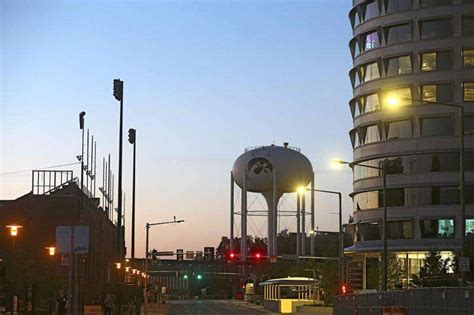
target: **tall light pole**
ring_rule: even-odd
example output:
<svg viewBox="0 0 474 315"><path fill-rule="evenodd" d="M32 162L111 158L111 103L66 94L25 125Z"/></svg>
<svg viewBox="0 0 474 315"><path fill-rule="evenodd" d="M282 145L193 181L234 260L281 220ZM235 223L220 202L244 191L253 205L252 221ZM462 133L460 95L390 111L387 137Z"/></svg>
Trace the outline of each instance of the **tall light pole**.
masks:
<svg viewBox="0 0 474 315"><path fill-rule="evenodd" d="M338 201L339 213L338 211L339 219L339 233L338 237L339 251L338 249L339 257L339 281L341 286L344 282L344 236L342 218L342 193L337 191L324 190L312 188L308 189L302 188L308 190L312 192L316 192L337 195L338 197ZM314 239L315 231L311 229L310 234L312 239Z"/></svg>
<svg viewBox="0 0 474 315"><path fill-rule="evenodd" d="M86 114L86 112L82 111L79 115L79 122L80 128L82 131L81 150L81 155L76 157L80 160L81 164L81 179L80 183L81 187L80 188L81 192L83 191L83 187L84 167L84 131L85 121L84 117Z"/></svg>
<svg viewBox="0 0 474 315"><path fill-rule="evenodd" d="M135 200L136 168L136 130L132 128L130 129L129 130L129 138L128 136L129 143L133 144L133 169L132 192L132 209L131 238L131 255L132 261L135 257Z"/></svg>
<svg viewBox="0 0 474 315"><path fill-rule="evenodd" d="M387 235L387 181L386 183L387 175L387 160L384 160L381 167L372 166L363 164L356 162L348 162L340 160L335 160L332 162L339 164L346 164L353 169L355 165L362 167L374 169L378 170L382 173L383 179L383 209L382 232L383 249L382 260L382 291L387 291L388 274L388 258Z"/></svg>
<svg viewBox="0 0 474 315"><path fill-rule="evenodd" d="M118 181L118 206L117 215L117 256L118 260L122 260L122 197L122 157L123 135L123 82L119 79L114 79L113 84L113 94L116 100L120 101L119 136L119 158Z"/></svg>
<svg viewBox="0 0 474 315"><path fill-rule="evenodd" d="M147 293L148 273L148 269L149 247L149 231L151 227L159 225L173 224L184 223L184 220L176 220L175 216L173 221L160 222L154 223L146 223L146 236L145 257L145 264L144 279L145 277L144 284L144 292L143 290L144 298L144 307L145 315L149 313L147 313L148 297Z"/></svg>
<svg viewBox="0 0 474 315"><path fill-rule="evenodd" d="M465 139L464 106L459 104L450 103L446 102L430 101L408 98L400 98L390 97L387 101L390 107L396 107L400 106L400 100L414 101L420 104L436 105L440 106L444 106L448 107L455 108L459 111L460 127L460 144L459 148L460 160L460 183L459 187L460 197L461 219L462 219L461 226L461 259L467 259L464 257L465 253L466 227L465 191L465 167L464 163L465 147ZM461 276L462 286L466 286L466 275L464 271L461 271Z"/></svg>

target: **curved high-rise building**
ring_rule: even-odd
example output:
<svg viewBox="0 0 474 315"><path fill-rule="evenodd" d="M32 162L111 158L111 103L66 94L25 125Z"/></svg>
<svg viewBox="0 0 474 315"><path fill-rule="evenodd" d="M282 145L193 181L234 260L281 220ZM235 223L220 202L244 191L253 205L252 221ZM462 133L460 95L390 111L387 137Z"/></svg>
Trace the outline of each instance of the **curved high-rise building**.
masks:
<svg viewBox="0 0 474 315"><path fill-rule="evenodd" d="M463 105L465 110L465 126L466 232L474 232L474 0L354 0L349 16L354 33L349 45L353 60L353 67L349 73L353 89L353 99L348 103L353 117L353 128L350 132L354 162L378 167L387 162L388 249L397 254L405 273L405 281L418 271L427 249L435 248L447 256L461 248L461 214L459 186L460 180L460 121L458 109L424 102L443 102ZM363 275L363 281L357 284L355 289L375 289L377 279L370 279L371 268L376 268L382 247L383 179L378 170L355 165L353 183L354 217L348 228L354 239L354 245L346 249L346 254L353 257L348 270L359 270ZM390 106L388 99L399 99L397 107Z"/></svg>

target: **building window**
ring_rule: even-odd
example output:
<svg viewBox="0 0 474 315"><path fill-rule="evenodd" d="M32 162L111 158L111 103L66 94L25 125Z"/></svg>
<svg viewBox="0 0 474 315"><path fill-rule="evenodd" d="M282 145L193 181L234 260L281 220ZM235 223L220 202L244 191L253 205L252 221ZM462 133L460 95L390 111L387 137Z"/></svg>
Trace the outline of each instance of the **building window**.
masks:
<svg viewBox="0 0 474 315"><path fill-rule="evenodd" d="M411 120L399 120L401 121L397 121L386 123L386 139L388 140L399 139L411 138L412 136L412 125Z"/></svg>
<svg viewBox="0 0 474 315"><path fill-rule="evenodd" d="M378 110L380 110L380 107L378 95L377 93L372 93L374 94L369 94L364 96L361 98L362 102L362 105L363 113L367 113L372 112Z"/></svg>
<svg viewBox="0 0 474 315"><path fill-rule="evenodd" d="M431 205L452 205L459 204L460 198L459 191L457 187L444 187L434 186L436 187L431 187L431 192L432 190L431 196L432 200L431 201Z"/></svg>
<svg viewBox="0 0 474 315"><path fill-rule="evenodd" d="M353 10L355 11L351 14L351 19L352 27L355 28L359 25L361 21L360 20L359 14L358 14L357 10Z"/></svg>
<svg viewBox="0 0 474 315"><path fill-rule="evenodd" d="M474 66L474 49L464 49L463 52L463 65L465 68L469 68Z"/></svg>
<svg viewBox="0 0 474 315"><path fill-rule="evenodd" d="M404 11L412 9L413 4L413 0L387 0L386 5L386 10L388 14Z"/></svg>
<svg viewBox="0 0 474 315"><path fill-rule="evenodd" d="M387 224L387 233L388 239L412 239L413 237L413 222L410 220L404 220L402 221L388 221Z"/></svg>
<svg viewBox="0 0 474 315"><path fill-rule="evenodd" d="M361 72L364 83L370 81L380 78L380 74L378 64L378 62L375 62L361 66Z"/></svg>
<svg viewBox="0 0 474 315"><path fill-rule="evenodd" d="M390 45L399 43L409 41L412 39L411 27L410 24L399 24L401 25L397 25L386 28L386 39L387 45Z"/></svg>
<svg viewBox="0 0 474 315"><path fill-rule="evenodd" d="M465 134L470 135L474 135L474 115L466 115L464 118L464 126Z"/></svg>
<svg viewBox="0 0 474 315"><path fill-rule="evenodd" d="M401 207L405 206L405 189L403 188L390 188L392 189L387 189L387 207ZM379 190L379 203L380 207L383 207L384 203L383 196L383 190Z"/></svg>
<svg viewBox="0 0 474 315"><path fill-rule="evenodd" d="M428 136L446 136L453 135L453 122L451 117L437 117L433 118L421 118L421 135L425 137Z"/></svg>
<svg viewBox="0 0 474 315"><path fill-rule="evenodd" d="M379 208L379 195L378 191L370 191L368 192L360 193L354 196L354 201L353 203L354 207L354 211L358 211L362 210L373 209Z"/></svg>
<svg viewBox="0 0 474 315"><path fill-rule="evenodd" d="M474 34L474 17L463 17L462 20L462 31L464 36L473 36Z"/></svg>
<svg viewBox="0 0 474 315"><path fill-rule="evenodd" d="M387 71L387 76L398 75L404 74L413 72L412 71L412 67L411 58L410 56L401 56L399 57L391 58L387 60L387 66L386 73Z"/></svg>
<svg viewBox="0 0 474 315"><path fill-rule="evenodd" d="M474 83L472 82L467 82L463 83L463 100L466 102L473 102L474 100Z"/></svg>
<svg viewBox="0 0 474 315"><path fill-rule="evenodd" d="M388 90L388 91L384 93L384 107L388 107L389 105L389 100L393 99L397 99L400 106L405 106L412 105L412 101L411 88L409 87L405 87L403 88Z"/></svg>
<svg viewBox="0 0 474 315"><path fill-rule="evenodd" d="M380 142L380 134L379 130L378 125L371 125L364 128L365 130L364 144L368 144L373 143Z"/></svg>
<svg viewBox="0 0 474 315"><path fill-rule="evenodd" d="M466 231L465 229L466 235L471 234L473 234L474 236L474 219L472 218L468 219L466 219Z"/></svg>
<svg viewBox="0 0 474 315"><path fill-rule="evenodd" d="M454 229L454 219L425 219L420 221L420 226L422 238L455 238Z"/></svg>
<svg viewBox="0 0 474 315"><path fill-rule="evenodd" d="M380 15L380 12L377 0L367 3L365 10L365 14L364 19L366 21Z"/></svg>
<svg viewBox="0 0 474 315"><path fill-rule="evenodd" d="M420 22L420 38L423 40L430 39L434 39L445 38L451 36L451 24L450 19L440 19L438 20L429 20Z"/></svg>
<svg viewBox="0 0 474 315"><path fill-rule="evenodd" d="M420 6L423 8L437 6L444 5L448 5L452 4L452 0L421 0L420 2Z"/></svg>
<svg viewBox="0 0 474 315"><path fill-rule="evenodd" d="M362 241L380 240L380 228L378 222L371 222L369 223L360 223L358 228L359 232L359 240Z"/></svg>
<svg viewBox="0 0 474 315"><path fill-rule="evenodd" d="M421 53L421 61L420 63L421 67L421 71L447 70L452 68L452 63L451 52L430 52L426 53Z"/></svg>
<svg viewBox="0 0 474 315"><path fill-rule="evenodd" d="M436 85L432 84L433 85L424 85L420 87L421 91L421 95L422 101L429 102L448 102L452 101L453 96L452 85L450 84L440 84Z"/></svg>
<svg viewBox="0 0 474 315"><path fill-rule="evenodd" d="M365 35L365 51L380 47L380 43L378 33L379 32L375 31Z"/></svg>

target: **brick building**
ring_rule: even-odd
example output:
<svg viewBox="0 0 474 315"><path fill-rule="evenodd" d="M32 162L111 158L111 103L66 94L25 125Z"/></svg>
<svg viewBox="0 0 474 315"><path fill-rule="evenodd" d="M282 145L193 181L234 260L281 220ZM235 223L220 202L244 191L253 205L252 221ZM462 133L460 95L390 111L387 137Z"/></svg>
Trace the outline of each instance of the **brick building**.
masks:
<svg viewBox="0 0 474 315"><path fill-rule="evenodd" d="M81 304L92 303L99 303L103 300L106 290L114 290L117 277L117 271L113 264L117 261L117 227L111 218L109 209L105 209L100 206L100 199L95 197L90 193L80 189L76 178L72 178L72 171L63 172L53 171L42 171L41 179L42 183L49 178L49 185L36 185L41 181L33 176L32 185L32 191L14 200L0 201L0 257L6 261L6 277L10 287L14 282L20 302L20 307L27 307L29 301L35 303L37 308L44 308L45 300L50 297L54 298L59 288L67 289L68 266L61 266L61 253L50 256L46 247L55 246L56 227L63 225L89 225L89 253L78 255L77 262L77 272L79 287L79 299ZM6 226L12 224L21 226L14 241ZM11 289L5 295L11 294ZM52 175L55 180L51 183Z"/></svg>

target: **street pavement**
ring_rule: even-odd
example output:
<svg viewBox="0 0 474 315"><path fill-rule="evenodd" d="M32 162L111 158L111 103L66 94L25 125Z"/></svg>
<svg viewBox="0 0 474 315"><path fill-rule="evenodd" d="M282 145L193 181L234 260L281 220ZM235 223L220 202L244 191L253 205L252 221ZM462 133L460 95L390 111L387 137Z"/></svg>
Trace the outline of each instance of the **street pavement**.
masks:
<svg viewBox="0 0 474 315"><path fill-rule="evenodd" d="M150 308L149 315L159 315L163 314L168 315L172 315L191 314L195 315L206 314L238 315L243 314L243 315L272 314L268 312L264 311L262 307L258 308L251 308L247 307L242 303L234 303L228 300L178 300L174 301L169 301L164 305L157 305Z"/></svg>

